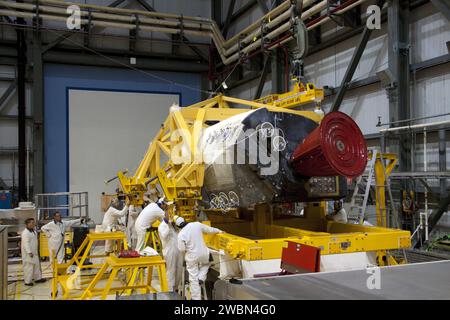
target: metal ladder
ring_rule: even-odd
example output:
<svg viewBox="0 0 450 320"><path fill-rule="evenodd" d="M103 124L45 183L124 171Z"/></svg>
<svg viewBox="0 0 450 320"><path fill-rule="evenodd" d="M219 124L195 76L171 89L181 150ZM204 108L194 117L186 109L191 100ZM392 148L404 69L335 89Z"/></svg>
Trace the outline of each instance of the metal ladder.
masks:
<svg viewBox="0 0 450 320"><path fill-rule="evenodd" d="M360 224L362 224L364 220L364 216L366 211L367 203L374 174L374 166L376 161L377 155L377 150L372 148L372 156L371 160L367 164L366 170L368 177L366 181L363 175L359 176L357 179L354 191L351 199L350 206L349 215L349 220L355 221ZM363 187L360 189L364 189L364 193L359 193L360 187ZM365 187L363 186L365 182Z"/></svg>

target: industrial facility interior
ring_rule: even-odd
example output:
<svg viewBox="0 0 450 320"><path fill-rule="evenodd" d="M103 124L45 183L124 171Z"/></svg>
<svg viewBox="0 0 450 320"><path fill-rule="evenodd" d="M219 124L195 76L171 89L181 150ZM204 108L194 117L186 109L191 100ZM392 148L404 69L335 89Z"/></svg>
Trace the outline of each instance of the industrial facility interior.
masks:
<svg viewBox="0 0 450 320"><path fill-rule="evenodd" d="M450 1L446 0L190 0L0 0L0 300L298 300L302 299L411 300L450 300Z"/></svg>

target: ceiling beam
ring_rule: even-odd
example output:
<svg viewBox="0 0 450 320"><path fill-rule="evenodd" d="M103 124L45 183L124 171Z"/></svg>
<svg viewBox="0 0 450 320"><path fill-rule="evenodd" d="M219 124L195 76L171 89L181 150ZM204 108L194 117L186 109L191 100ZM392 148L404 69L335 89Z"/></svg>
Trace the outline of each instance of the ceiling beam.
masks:
<svg viewBox="0 0 450 320"><path fill-rule="evenodd" d="M226 19L223 27L222 30L223 37L226 38L228 33L229 27L231 22L231 18L232 18L236 0L231 0L229 5Z"/></svg>
<svg viewBox="0 0 450 320"><path fill-rule="evenodd" d="M206 57L204 53L194 45L190 44L190 41L184 36L183 35L182 39L190 49L196 53L204 62L208 62L209 61L208 57ZM148 11L151 12L156 12L156 10L144 0L137 0L139 4L143 7Z"/></svg>
<svg viewBox="0 0 450 320"><path fill-rule="evenodd" d="M250 11L253 8L258 4L258 1L256 0L250 0L247 2L234 12L230 19L230 25L233 23L243 15ZM222 27L222 29L224 25L223 23Z"/></svg>
<svg viewBox="0 0 450 320"><path fill-rule="evenodd" d="M254 100L256 100L260 98L264 87L271 62L271 58L270 56L266 56L264 62L263 68L259 79L257 88L255 93Z"/></svg>
<svg viewBox="0 0 450 320"><path fill-rule="evenodd" d="M262 10L264 14L267 14L269 12L269 8L268 8L266 3L265 0L257 0L259 6Z"/></svg>
<svg viewBox="0 0 450 320"><path fill-rule="evenodd" d="M431 2L444 16L448 21L449 23L450 21L450 4L448 0L431 0Z"/></svg>
<svg viewBox="0 0 450 320"><path fill-rule="evenodd" d="M46 53L48 51L56 46L65 40L70 37L75 33L71 31L69 31L64 33L44 47L42 49L42 54ZM127 0L115 0L115 1L108 5L108 7L116 7L126 1Z"/></svg>

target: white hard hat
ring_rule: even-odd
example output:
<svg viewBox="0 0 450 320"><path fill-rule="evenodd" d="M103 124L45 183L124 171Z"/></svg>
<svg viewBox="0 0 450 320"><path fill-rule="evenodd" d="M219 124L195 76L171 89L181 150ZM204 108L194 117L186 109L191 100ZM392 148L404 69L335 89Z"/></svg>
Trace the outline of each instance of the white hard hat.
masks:
<svg viewBox="0 0 450 320"><path fill-rule="evenodd" d="M185 222L184 218L183 218L179 216L175 215L173 218L173 222L174 221L176 226L179 227Z"/></svg>
<svg viewBox="0 0 450 320"><path fill-rule="evenodd" d="M171 201L167 201L165 198L165 196L161 197L159 200L158 198L157 204L163 204L163 203L167 205L171 205L175 202Z"/></svg>

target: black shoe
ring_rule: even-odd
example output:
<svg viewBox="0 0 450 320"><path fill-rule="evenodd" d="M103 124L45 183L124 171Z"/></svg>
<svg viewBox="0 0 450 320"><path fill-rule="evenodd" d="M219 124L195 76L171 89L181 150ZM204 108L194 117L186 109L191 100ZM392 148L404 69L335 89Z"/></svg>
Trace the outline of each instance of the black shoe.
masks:
<svg viewBox="0 0 450 320"><path fill-rule="evenodd" d="M42 278L38 280L35 280L35 283L42 283L46 282L46 279Z"/></svg>
<svg viewBox="0 0 450 320"><path fill-rule="evenodd" d="M32 286L35 284L31 283L23 283L27 286Z"/></svg>

